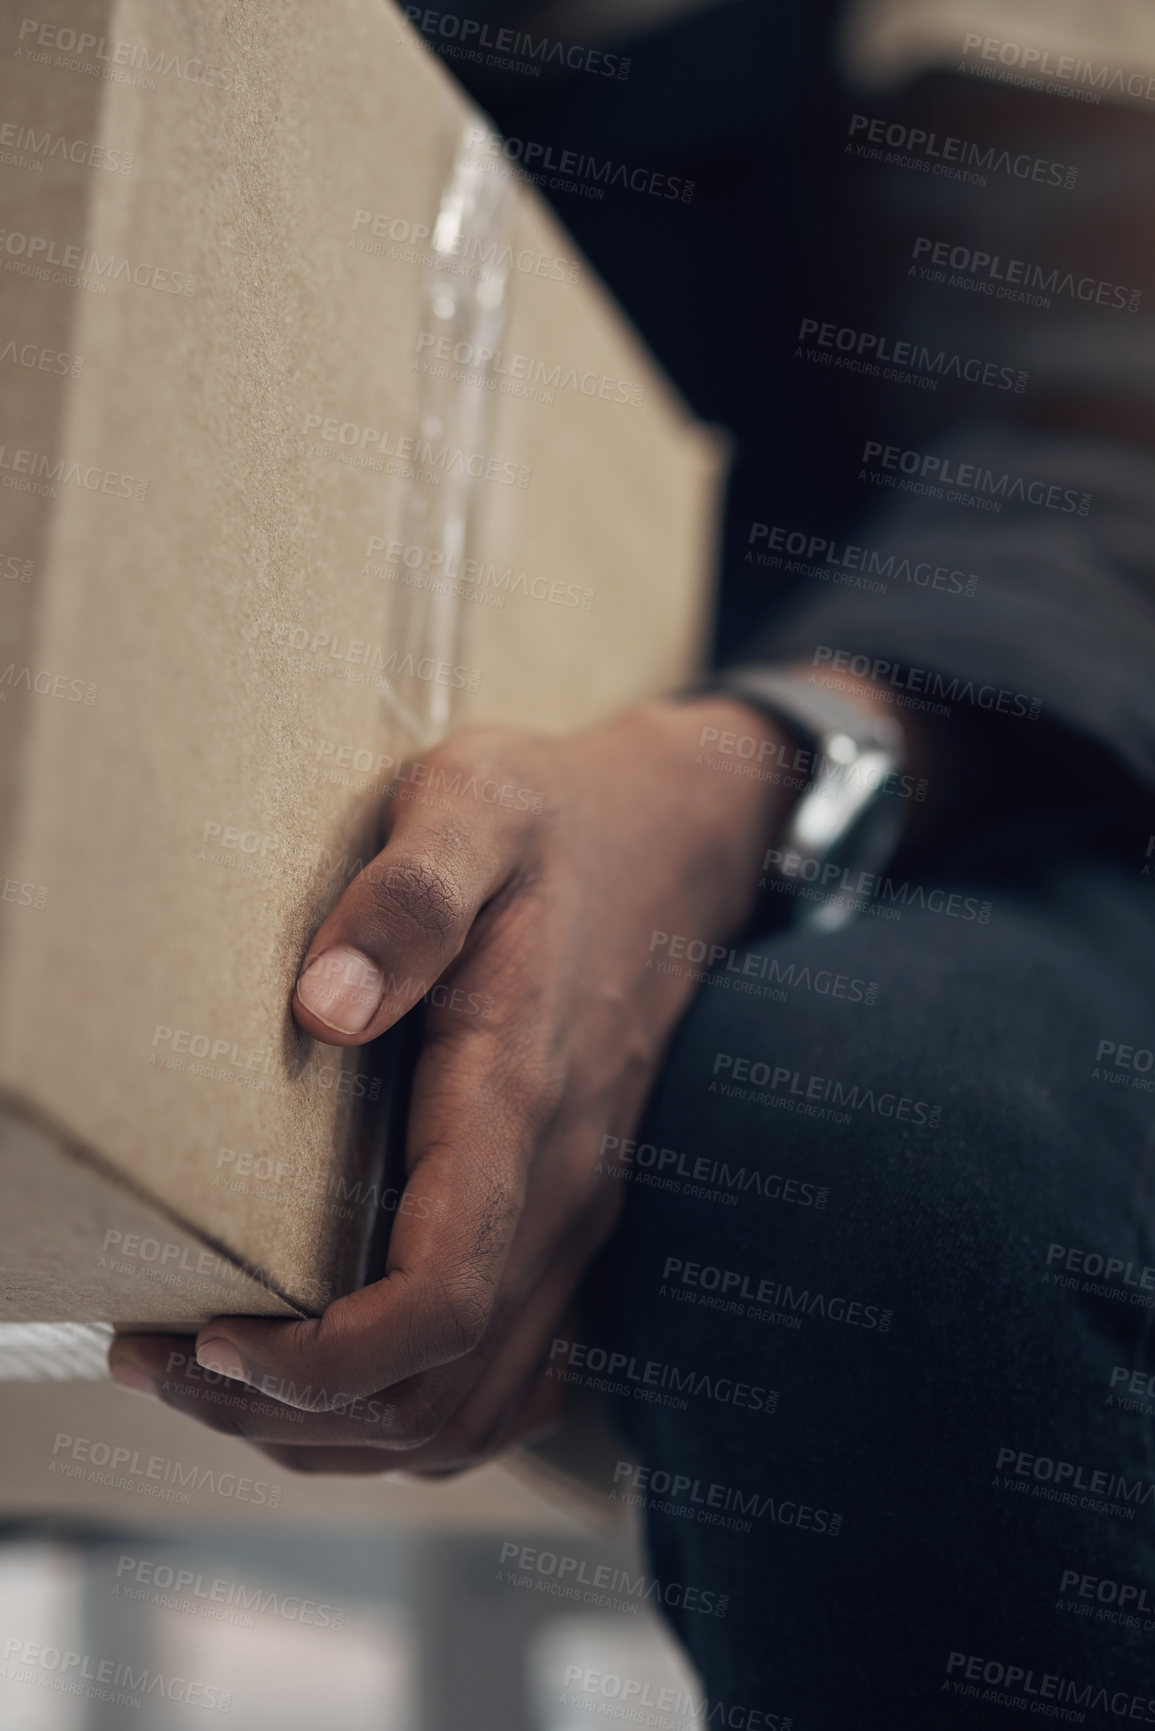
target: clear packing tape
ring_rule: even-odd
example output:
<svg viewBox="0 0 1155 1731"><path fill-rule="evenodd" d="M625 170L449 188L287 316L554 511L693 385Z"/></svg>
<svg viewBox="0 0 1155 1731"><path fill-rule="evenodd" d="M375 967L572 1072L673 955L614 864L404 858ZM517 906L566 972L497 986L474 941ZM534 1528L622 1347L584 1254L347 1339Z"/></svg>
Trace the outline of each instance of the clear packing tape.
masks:
<svg viewBox="0 0 1155 1731"><path fill-rule="evenodd" d="M451 176L436 214L420 298L420 329L446 339L470 359L467 378L459 369L416 357L416 450L419 468L422 449L435 442L463 454L485 450L493 393L487 386L492 357L498 352L505 324L509 286L506 262L516 200L509 178L492 172L494 156L479 145L479 128L473 117L461 134ZM420 549L420 571L442 573L446 580L405 583L403 569L393 590L386 637L402 665L460 666L463 631L460 581L478 505L477 480L463 461L443 468L437 487L410 478L404 482L399 515L399 538L404 549ZM423 750L443 736L455 722L453 684L387 677L381 684L388 724ZM474 274L461 269L460 259L476 256L492 260Z"/></svg>

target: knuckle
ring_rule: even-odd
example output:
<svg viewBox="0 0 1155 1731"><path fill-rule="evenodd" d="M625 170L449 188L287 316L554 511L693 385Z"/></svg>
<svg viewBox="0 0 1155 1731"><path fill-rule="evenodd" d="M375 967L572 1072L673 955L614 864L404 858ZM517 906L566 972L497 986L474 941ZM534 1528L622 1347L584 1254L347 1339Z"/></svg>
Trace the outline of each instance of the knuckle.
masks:
<svg viewBox="0 0 1155 1731"><path fill-rule="evenodd" d="M458 1278L447 1291L439 1323L442 1346L448 1357L461 1358L478 1348L485 1336L492 1313L493 1290L490 1284L471 1276Z"/></svg>
<svg viewBox="0 0 1155 1731"><path fill-rule="evenodd" d="M261 1365L252 1365L247 1392L263 1416L285 1408L301 1413L315 1414L330 1410L335 1403L346 1402L361 1391L355 1385L361 1372L356 1362L349 1363L347 1331L343 1329L333 1305L319 1318L303 1319L286 1327L278 1336L274 1350L264 1346ZM334 1384L334 1366L340 1365L340 1384Z"/></svg>
<svg viewBox="0 0 1155 1731"><path fill-rule="evenodd" d="M540 1134L555 1118L565 1102L567 1088L565 1066L560 1060L543 1057L536 1060L522 1060L504 1080L503 1092L518 1121L534 1134Z"/></svg>
<svg viewBox="0 0 1155 1731"><path fill-rule="evenodd" d="M294 1375L282 1376L268 1382L262 1391L278 1402L310 1413L343 1413L355 1403L374 1394L380 1386L375 1365L366 1355L365 1344L340 1300L319 1318L299 1324L300 1332L292 1337L297 1350Z"/></svg>
<svg viewBox="0 0 1155 1731"><path fill-rule="evenodd" d="M467 922L470 911L464 889L446 860L422 852L393 860L384 859L368 870L379 916L390 921L400 918L427 936L439 940L454 935Z"/></svg>
<svg viewBox="0 0 1155 1731"><path fill-rule="evenodd" d="M495 1296L495 1281L472 1266L457 1273L440 1273L435 1282L421 1287L410 1315L406 1351L409 1362L419 1366L416 1374L424 1380L432 1377L441 1366L451 1365L473 1353L481 1344L491 1320Z"/></svg>

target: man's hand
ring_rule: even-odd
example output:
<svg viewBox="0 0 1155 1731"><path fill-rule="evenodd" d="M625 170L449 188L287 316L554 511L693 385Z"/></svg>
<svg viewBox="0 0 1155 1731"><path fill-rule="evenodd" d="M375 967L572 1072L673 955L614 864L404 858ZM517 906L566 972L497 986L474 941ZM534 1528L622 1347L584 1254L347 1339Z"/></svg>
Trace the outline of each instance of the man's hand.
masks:
<svg viewBox="0 0 1155 1731"><path fill-rule="evenodd" d="M319 1470L455 1470L547 1426L559 1408L559 1385L541 1375L545 1358L590 1261L612 1232L622 1185L596 1171L603 1135L628 1137L636 1127L672 1032L696 988L691 972L648 968L655 932L718 943L738 935L752 909L764 850L795 793L775 759L781 738L761 714L727 697L647 705L589 733L561 740L493 728L462 731L429 755L428 803L394 797L385 810L386 845L318 930L297 981L293 1014L308 1034L335 1046L356 1046L379 1036L442 981L427 1016L407 1131L407 1199L395 1216L383 1280L333 1302L318 1320L216 1319L197 1336L198 1365L232 1379L227 1402L199 1376L169 1373L172 1337L122 1336L112 1347L113 1376L204 1420L262 1443L281 1463Z"/></svg>

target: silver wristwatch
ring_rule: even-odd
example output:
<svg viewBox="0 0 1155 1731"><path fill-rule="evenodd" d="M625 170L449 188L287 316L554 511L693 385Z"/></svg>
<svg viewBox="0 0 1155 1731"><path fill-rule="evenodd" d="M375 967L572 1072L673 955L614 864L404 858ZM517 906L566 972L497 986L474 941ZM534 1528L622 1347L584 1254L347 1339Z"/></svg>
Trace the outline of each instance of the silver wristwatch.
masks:
<svg viewBox="0 0 1155 1731"><path fill-rule="evenodd" d="M892 857L903 823L902 793L907 791L905 739L900 723L852 696L826 687L799 670L755 665L724 670L714 687L765 711L801 736L810 754L808 784L791 811L783 833L766 857L779 886L794 893L794 922L827 932L848 924L859 906L872 898L877 879Z"/></svg>

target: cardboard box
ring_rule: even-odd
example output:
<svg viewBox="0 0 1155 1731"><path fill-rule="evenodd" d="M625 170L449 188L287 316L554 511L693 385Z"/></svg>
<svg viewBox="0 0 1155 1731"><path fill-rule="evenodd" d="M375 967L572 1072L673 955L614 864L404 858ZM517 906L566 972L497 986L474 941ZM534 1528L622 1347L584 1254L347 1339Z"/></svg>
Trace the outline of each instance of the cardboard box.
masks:
<svg viewBox="0 0 1155 1731"><path fill-rule="evenodd" d="M377 1054L316 1046L291 1021L288 996L306 943L360 861L371 857L376 812L402 758L475 718L569 730L688 677L701 639L719 465L717 443L690 419L556 222L511 171L484 122L387 1L47 0L0 30L0 296L0 1119L2 1316L190 1329L217 1312L310 1313L363 1280L394 1202L381 1177L386 1078Z"/></svg>

